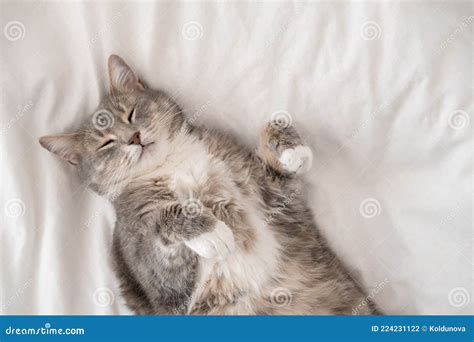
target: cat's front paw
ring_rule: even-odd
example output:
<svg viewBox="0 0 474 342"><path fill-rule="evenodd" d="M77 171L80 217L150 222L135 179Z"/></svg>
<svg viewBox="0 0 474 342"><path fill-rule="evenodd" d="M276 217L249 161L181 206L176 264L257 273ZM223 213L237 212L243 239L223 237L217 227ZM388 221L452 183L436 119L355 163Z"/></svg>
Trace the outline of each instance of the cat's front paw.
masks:
<svg viewBox="0 0 474 342"><path fill-rule="evenodd" d="M235 249L235 245L234 236L230 228L223 222L219 221L211 232L204 233L195 238L185 241L185 244L192 250L202 257L209 259L214 258L222 260L226 259L228 255L232 253Z"/></svg>
<svg viewBox="0 0 474 342"><path fill-rule="evenodd" d="M288 172L291 173L301 174L307 171L311 168L313 156L311 149L308 146L300 145L293 148L286 149L282 152L280 156L279 161L283 169Z"/></svg>

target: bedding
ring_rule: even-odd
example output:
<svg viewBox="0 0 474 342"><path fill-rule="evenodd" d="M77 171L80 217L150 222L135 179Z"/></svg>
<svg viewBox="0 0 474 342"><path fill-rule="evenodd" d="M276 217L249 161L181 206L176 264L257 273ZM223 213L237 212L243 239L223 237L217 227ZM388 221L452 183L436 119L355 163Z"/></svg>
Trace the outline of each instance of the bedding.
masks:
<svg viewBox="0 0 474 342"><path fill-rule="evenodd" d="M313 167L306 176L308 200L320 230L372 300L387 314L473 314L472 136L473 10L471 2L227 2L37 2L1 1L0 149L1 167L0 309L2 314L130 314L120 296L110 263L111 239L115 217L110 203L87 190L69 166L42 149L37 140L42 135L73 129L87 115L92 113L108 86L105 62L110 54L122 55L148 86L165 90L179 101L191 122L227 131L255 147L260 130L271 117L280 117L299 128L314 154Z"/></svg>

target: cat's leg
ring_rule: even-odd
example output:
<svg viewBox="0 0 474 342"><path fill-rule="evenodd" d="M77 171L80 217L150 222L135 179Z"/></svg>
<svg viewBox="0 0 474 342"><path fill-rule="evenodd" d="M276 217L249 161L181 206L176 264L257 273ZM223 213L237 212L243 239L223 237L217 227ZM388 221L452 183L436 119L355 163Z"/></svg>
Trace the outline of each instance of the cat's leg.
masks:
<svg viewBox="0 0 474 342"><path fill-rule="evenodd" d="M293 126L282 127L270 121L261 134L258 153L264 162L272 169L281 174L287 175L300 174L305 172L311 168L313 155L311 149L304 144L299 134Z"/></svg>
<svg viewBox="0 0 474 342"><path fill-rule="evenodd" d="M114 235L112 251L114 258L112 258L115 273L120 284L121 295L125 300L127 307L139 315L150 315L153 311L153 306L149 301L140 283L136 280L131 271L124 258L117 235Z"/></svg>
<svg viewBox="0 0 474 342"><path fill-rule="evenodd" d="M235 250L235 246L234 235L231 229L223 222L217 219L208 208L200 208L200 210L191 212L186 209L186 203L174 202L163 206L160 211L157 224L158 231L162 239L165 244L179 243L183 243L189 248L202 257L224 259Z"/></svg>

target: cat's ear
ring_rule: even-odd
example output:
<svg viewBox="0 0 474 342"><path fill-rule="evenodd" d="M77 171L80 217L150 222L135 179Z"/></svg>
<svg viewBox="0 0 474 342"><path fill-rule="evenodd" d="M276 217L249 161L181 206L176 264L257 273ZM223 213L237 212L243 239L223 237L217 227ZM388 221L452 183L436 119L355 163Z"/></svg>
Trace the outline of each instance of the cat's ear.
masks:
<svg viewBox="0 0 474 342"><path fill-rule="evenodd" d="M81 155L80 150L80 145L78 139L78 135L74 133L72 134L65 134L48 136L44 136L39 139L39 143L46 149L51 152L59 156L59 157L73 165L77 165L79 163Z"/></svg>
<svg viewBox="0 0 474 342"><path fill-rule="evenodd" d="M116 94L122 92L129 92L137 88L143 88L138 78L131 68L117 55L111 55L108 61L108 65L110 88L110 94Z"/></svg>

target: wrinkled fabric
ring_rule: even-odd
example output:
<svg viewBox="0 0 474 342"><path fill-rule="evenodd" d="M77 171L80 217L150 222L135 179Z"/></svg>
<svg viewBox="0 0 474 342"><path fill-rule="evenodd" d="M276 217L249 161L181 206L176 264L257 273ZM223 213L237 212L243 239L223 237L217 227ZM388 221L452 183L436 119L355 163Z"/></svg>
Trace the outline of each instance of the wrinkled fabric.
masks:
<svg viewBox="0 0 474 342"><path fill-rule="evenodd" d="M2 1L0 137L1 181L0 300L2 314L127 314L111 268L111 239L115 218L111 205L84 187L71 167L40 147L37 140L41 135L71 131L91 113L107 90L106 60L112 52L123 57L149 87L162 89L176 97L193 123L225 130L240 137L248 146L256 146L261 128L272 117L282 115L298 128L314 154L313 168L305 176L308 201L323 235L368 293L387 314L472 314L472 131L472 40L473 10L468 2L382 3L367 2L255 3L169 3L163 2L41 3Z"/></svg>

